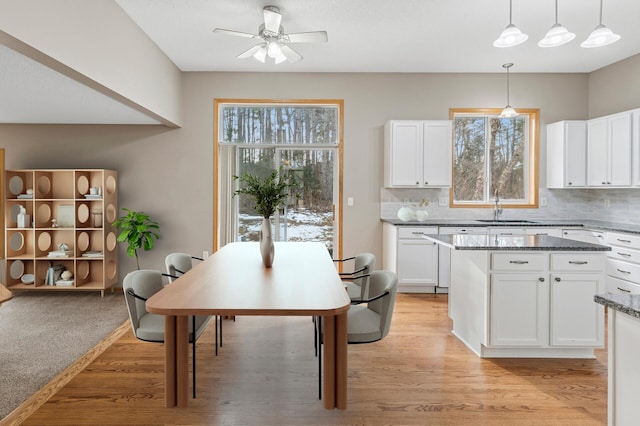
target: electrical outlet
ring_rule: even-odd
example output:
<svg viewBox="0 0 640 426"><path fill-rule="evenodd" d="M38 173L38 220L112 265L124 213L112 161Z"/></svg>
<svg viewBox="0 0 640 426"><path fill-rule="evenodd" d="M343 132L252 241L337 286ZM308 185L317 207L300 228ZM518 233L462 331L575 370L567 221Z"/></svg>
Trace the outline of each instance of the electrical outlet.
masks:
<svg viewBox="0 0 640 426"><path fill-rule="evenodd" d="M203 251L202 256L203 259L207 259L209 256L209 251L205 251L207 250Z"/></svg>
<svg viewBox="0 0 640 426"><path fill-rule="evenodd" d="M444 207L448 206L449 199L447 198L442 197L440 198L439 199L439 206Z"/></svg>
<svg viewBox="0 0 640 426"><path fill-rule="evenodd" d="M540 207L547 207L547 198L545 197L541 197L540 200Z"/></svg>
<svg viewBox="0 0 640 426"><path fill-rule="evenodd" d="M347 200L347 206L353 206L354 204L354 198L352 197L348 197Z"/></svg>
<svg viewBox="0 0 640 426"><path fill-rule="evenodd" d="M608 207L606 208L610 207L610 201L609 199L605 199L604 202L604 207Z"/></svg>

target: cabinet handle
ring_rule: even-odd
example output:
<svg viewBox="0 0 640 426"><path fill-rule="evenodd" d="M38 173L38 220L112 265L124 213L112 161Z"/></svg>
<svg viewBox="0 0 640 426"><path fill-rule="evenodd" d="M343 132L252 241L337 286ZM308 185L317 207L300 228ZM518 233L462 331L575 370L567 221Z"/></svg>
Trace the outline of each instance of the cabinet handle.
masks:
<svg viewBox="0 0 640 426"><path fill-rule="evenodd" d="M412 234L415 235L426 235L422 232L417 232L413 231Z"/></svg>
<svg viewBox="0 0 640 426"><path fill-rule="evenodd" d="M568 185L572 185L572 182L568 182Z"/></svg>
<svg viewBox="0 0 640 426"><path fill-rule="evenodd" d="M631 240L628 240L620 239L618 237L617 241L624 243L631 243Z"/></svg>
<svg viewBox="0 0 640 426"><path fill-rule="evenodd" d="M627 274L631 274L631 272L629 271L625 271L617 268L616 270L621 273Z"/></svg>
<svg viewBox="0 0 640 426"><path fill-rule="evenodd" d="M631 254L624 253L618 252L617 253L618 255L626 257L631 257Z"/></svg>
<svg viewBox="0 0 640 426"><path fill-rule="evenodd" d="M502 232L498 235L513 235L513 233Z"/></svg>
<svg viewBox="0 0 640 426"><path fill-rule="evenodd" d="M623 292L627 293L631 293L631 291L629 290L618 287L617 288L617 289Z"/></svg>
<svg viewBox="0 0 640 426"><path fill-rule="evenodd" d="M561 278L559 277L555 277L555 281L557 282L561 282Z"/></svg>
<svg viewBox="0 0 640 426"><path fill-rule="evenodd" d="M428 185L428 181L425 181L424 184L427 185Z"/></svg>
<svg viewBox="0 0 640 426"><path fill-rule="evenodd" d="M541 277L537 279L541 282L544 282L546 280L542 277Z"/></svg>
<svg viewBox="0 0 640 426"><path fill-rule="evenodd" d="M579 265L583 265L588 264L588 261L570 261L567 263L572 264Z"/></svg>
<svg viewBox="0 0 640 426"><path fill-rule="evenodd" d="M607 183L604 181L600 182L604 185Z"/></svg>
<svg viewBox="0 0 640 426"><path fill-rule="evenodd" d="M526 264L530 263L528 261L516 260L513 260L509 261L509 263L514 264Z"/></svg>
<svg viewBox="0 0 640 426"><path fill-rule="evenodd" d="M419 185L419 181L416 181L416 185Z"/></svg>

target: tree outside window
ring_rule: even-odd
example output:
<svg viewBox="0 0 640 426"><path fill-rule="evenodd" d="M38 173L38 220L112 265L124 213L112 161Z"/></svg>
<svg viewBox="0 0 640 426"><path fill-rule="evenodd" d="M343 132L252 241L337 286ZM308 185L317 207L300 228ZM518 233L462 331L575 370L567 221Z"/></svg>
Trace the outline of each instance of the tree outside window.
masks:
<svg viewBox="0 0 640 426"><path fill-rule="evenodd" d="M451 207L491 207L497 192L505 207L537 207L538 183L538 110L519 110L520 115L512 118L500 118L498 109L467 109L450 111L454 129L453 152L453 183L451 191Z"/></svg>

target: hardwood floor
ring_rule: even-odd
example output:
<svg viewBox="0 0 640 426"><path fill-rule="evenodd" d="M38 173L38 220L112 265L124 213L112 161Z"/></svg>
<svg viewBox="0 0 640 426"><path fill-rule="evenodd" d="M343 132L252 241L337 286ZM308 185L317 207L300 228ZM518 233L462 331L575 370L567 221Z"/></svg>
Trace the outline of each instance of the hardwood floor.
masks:
<svg viewBox="0 0 640 426"><path fill-rule="evenodd" d="M163 408L163 349L161 345L137 341L129 331L24 421L23 425L144 424L278 425L379 424L426 425L606 425L607 393L606 350L597 350L597 359L587 360L561 359L480 359L450 334L446 295L416 295L398 294L390 336L377 343L349 346L349 382L348 409L328 411L317 398L317 360L314 356L311 318L243 317L224 323L224 345L218 357L214 357L214 328L210 327L199 341L197 364L197 399L190 399L188 409Z"/></svg>

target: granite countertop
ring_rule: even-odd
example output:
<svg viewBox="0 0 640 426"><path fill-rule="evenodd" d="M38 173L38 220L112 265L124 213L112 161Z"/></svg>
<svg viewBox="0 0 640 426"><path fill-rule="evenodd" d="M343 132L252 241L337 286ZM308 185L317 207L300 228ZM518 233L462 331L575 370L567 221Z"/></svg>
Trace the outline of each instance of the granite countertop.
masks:
<svg viewBox="0 0 640 426"><path fill-rule="evenodd" d="M640 318L640 294L619 294L607 293L594 296L594 301L607 307L629 315L636 318Z"/></svg>
<svg viewBox="0 0 640 426"><path fill-rule="evenodd" d="M640 225L636 224L628 224L604 221L571 219L564 220L560 219L548 220L533 220L529 221L525 220L520 221L516 219L512 221L505 222L485 221L470 219L434 219L423 221L411 221L405 222L398 219L380 219L384 222L399 226L427 226L450 227L515 227L519 228L548 227L582 227L594 230L611 231L615 231L636 234L640 234Z"/></svg>
<svg viewBox="0 0 640 426"><path fill-rule="evenodd" d="M477 235L463 234L452 234L446 235L439 234L435 235L425 235L422 237L456 250L480 250L505 251L611 251L610 247L567 239L542 235L495 235L481 234Z"/></svg>

